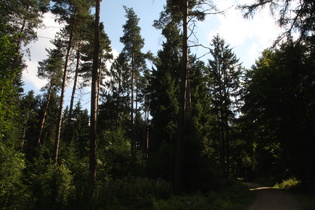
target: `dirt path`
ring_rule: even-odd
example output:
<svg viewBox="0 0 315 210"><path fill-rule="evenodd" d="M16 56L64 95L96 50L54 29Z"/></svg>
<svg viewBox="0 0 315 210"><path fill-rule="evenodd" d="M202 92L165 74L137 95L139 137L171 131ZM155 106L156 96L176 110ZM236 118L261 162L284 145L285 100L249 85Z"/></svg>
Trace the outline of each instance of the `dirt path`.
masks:
<svg viewBox="0 0 315 210"><path fill-rule="evenodd" d="M295 199L293 195L286 191L272 188L268 187L262 187L252 183L248 183L244 182L244 185L248 186L252 189L251 190L256 192L257 196L255 201L249 208L249 210L300 210L299 204L297 200Z"/></svg>

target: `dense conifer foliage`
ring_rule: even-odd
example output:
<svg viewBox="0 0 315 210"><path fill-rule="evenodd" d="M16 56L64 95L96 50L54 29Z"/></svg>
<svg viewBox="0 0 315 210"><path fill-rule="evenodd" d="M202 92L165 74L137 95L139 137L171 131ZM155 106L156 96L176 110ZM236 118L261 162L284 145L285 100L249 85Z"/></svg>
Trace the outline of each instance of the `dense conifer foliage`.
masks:
<svg viewBox="0 0 315 210"><path fill-rule="evenodd" d="M154 21L154 25L162 33L161 49L157 52L142 52L146 40L142 36L137 15L133 9L124 6L126 22L122 27L123 36L119 38L124 47L117 57L113 57L110 41L103 24L99 22L98 16L91 13L100 1L75 0L53 0L9 1L0 1L0 209L157 209L187 205L185 198L207 203L206 197L221 200L219 188L242 190L238 185L229 185L230 181L237 178L251 180L261 177L267 177L277 180L294 177L307 187L314 187L315 179L314 165L315 135L315 52L313 14L315 5L309 1L298 2L292 21L285 12L293 1L284 1L284 9L280 9L280 25L300 32L300 37L295 41L289 36L274 48L265 50L250 69L244 69L241 61L227 42L217 34L208 45L209 54L199 59L189 49L189 24L194 21L202 21L215 6L202 0L181 1L168 0L159 20ZM36 30L42 23L42 15L50 10L64 26L52 41L52 48L46 49L47 57L38 63L37 76L47 81L40 95L23 91L21 75L24 68L22 45L36 40ZM93 86L91 94L93 112L87 110L76 97L79 88ZM280 1L260 1L256 4L242 6L250 14L265 4L274 5ZM71 80L71 98L67 98L65 92ZM153 64L151 69L147 68L148 60ZM184 198L179 196L184 193L188 195Z"/></svg>

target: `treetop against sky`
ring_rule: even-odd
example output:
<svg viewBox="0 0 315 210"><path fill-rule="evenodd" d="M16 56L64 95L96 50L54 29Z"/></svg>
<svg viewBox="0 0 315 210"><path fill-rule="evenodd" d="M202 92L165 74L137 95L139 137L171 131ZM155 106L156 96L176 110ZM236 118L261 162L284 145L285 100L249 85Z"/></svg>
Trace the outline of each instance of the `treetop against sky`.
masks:
<svg viewBox="0 0 315 210"><path fill-rule="evenodd" d="M225 0L221 1L213 1L219 10L225 10L225 14L212 15L208 15L203 22L198 22L195 28L194 36L190 36L190 45L201 44L208 47L213 37L218 34L232 47L235 53L240 59L244 67L249 69L264 49L271 46L281 31L275 24L275 20L270 14L268 8L262 10L252 19L243 19L241 11L236 9L237 4L249 3L253 1L247 0ZM120 37L124 34L122 27L126 21L124 6L132 8L140 19L139 24L141 28L141 34L145 42L143 52L150 51L155 54L160 49L163 41L163 37L160 30L153 28L153 21L158 19L166 0L137 0L133 1L127 0L121 0L117 1L101 1L101 21L105 26L105 31L111 41L114 56L117 56L124 46L120 41ZM45 15L44 23L46 27L38 30L38 41L30 44L31 56L27 61L28 68L23 72L23 79L25 82L25 91L34 90L38 93L40 89L46 82L36 77L38 62L46 58L47 54L45 48L52 47L50 41L61 26L55 22L52 14L49 13ZM191 51L200 57L209 51L201 47L193 47ZM81 98L83 104L88 103L87 99ZM210 55L206 55L203 59L208 59ZM83 90L83 92L88 93L89 89Z"/></svg>

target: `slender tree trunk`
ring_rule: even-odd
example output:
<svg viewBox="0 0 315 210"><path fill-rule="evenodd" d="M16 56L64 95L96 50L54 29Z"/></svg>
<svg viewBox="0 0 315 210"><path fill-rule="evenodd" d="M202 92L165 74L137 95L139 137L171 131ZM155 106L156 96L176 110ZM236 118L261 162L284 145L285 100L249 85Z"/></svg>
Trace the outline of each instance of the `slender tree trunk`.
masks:
<svg viewBox="0 0 315 210"><path fill-rule="evenodd" d="M184 191L183 180L183 175L184 171L183 170L184 150L185 128L185 121L187 93L187 82L188 62L188 0L182 0L183 4L182 9L183 7L183 55L182 59L183 65L180 76L180 90L179 107L178 126L178 130L176 158L174 176L174 189L176 193L180 193Z"/></svg>
<svg viewBox="0 0 315 210"><path fill-rule="evenodd" d="M145 111L144 109L145 117L145 129L144 133L145 132L143 144L143 159L147 159L148 158L148 154L149 138L149 125L148 118L149 114L147 105L148 101L147 103L147 97L145 94Z"/></svg>
<svg viewBox="0 0 315 210"><path fill-rule="evenodd" d="M138 137L139 126L138 117L138 90L139 92L138 87L138 79L136 74L134 80L135 86L134 84L135 88L135 108L134 113L135 117L134 122L135 120L134 125L134 147L135 163L137 160L137 154L136 156L137 151Z"/></svg>
<svg viewBox="0 0 315 210"><path fill-rule="evenodd" d="M99 64L98 76L97 83L97 97L96 101L97 99L97 105L96 103L97 107L97 111L98 109L98 103L100 99L100 93L101 85L102 73L102 69L100 63Z"/></svg>
<svg viewBox="0 0 315 210"><path fill-rule="evenodd" d="M221 81L220 84L220 123L221 141L221 163L223 171L225 176L228 177L227 168L227 142L226 125L226 111L227 111L224 103L227 103L225 102L224 89L224 85L221 85Z"/></svg>
<svg viewBox="0 0 315 210"><path fill-rule="evenodd" d="M18 54L21 48L22 43L22 39L20 35L19 38L17 40L17 46L16 53ZM23 22L20 30L20 34L24 34L23 33L27 22L25 17L23 20ZM28 10L28 7L27 8Z"/></svg>
<svg viewBox="0 0 315 210"><path fill-rule="evenodd" d="M23 124L22 136L21 145L21 151L25 150L24 149L25 139L27 127L27 122Z"/></svg>
<svg viewBox="0 0 315 210"><path fill-rule="evenodd" d="M58 119L56 131L56 135L54 149L54 164L57 164L58 160L59 150L60 138L61 134L62 118L62 114L64 102L64 96L66 85L67 76L69 57L70 59L70 52L72 43L74 26L72 25L70 33L68 45L66 54L66 58L64 66L64 71L63 75L61 92L60 101L60 106L58 114ZM72 24L74 24L75 21L74 20Z"/></svg>
<svg viewBox="0 0 315 210"><path fill-rule="evenodd" d="M43 115L41 120L40 129L40 130L37 142L37 146L39 146L41 143L42 135L44 127L47 114L49 105L50 104L51 96L51 92L49 89L48 92L47 99Z"/></svg>
<svg viewBox="0 0 315 210"><path fill-rule="evenodd" d="M80 56L80 52L78 49L77 54L76 66L74 79L71 97L70 104L68 120L67 124L68 124L67 128L68 126L66 137L66 139L69 143L70 141L70 126L73 114L74 99L76 90L78 75L79 68Z"/></svg>
<svg viewBox="0 0 315 210"><path fill-rule="evenodd" d="M230 159L229 150L230 150L229 145L229 134L228 115L228 100L229 98L227 86L227 70L225 69L223 69L222 73L223 77L222 92L222 121L224 137L224 149L225 159L224 163L225 167L224 170L226 178L229 178L230 174L230 168L229 157Z"/></svg>
<svg viewBox="0 0 315 210"><path fill-rule="evenodd" d="M131 79L131 162L134 163L136 162L135 147L135 136L134 115L134 87L135 73L135 69L134 52L132 52L132 60Z"/></svg>
<svg viewBox="0 0 315 210"><path fill-rule="evenodd" d="M97 106L98 103L97 99L98 71L99 63L100 33L100 0L96 0L95 22L94 43L93 65L92 70L92 77L91 98L91 108L90 113L91 111L90 130L90 165L89 165L91 180L94 185L96 178L96 145L97 119L97 111L98 113Z"/></svg>

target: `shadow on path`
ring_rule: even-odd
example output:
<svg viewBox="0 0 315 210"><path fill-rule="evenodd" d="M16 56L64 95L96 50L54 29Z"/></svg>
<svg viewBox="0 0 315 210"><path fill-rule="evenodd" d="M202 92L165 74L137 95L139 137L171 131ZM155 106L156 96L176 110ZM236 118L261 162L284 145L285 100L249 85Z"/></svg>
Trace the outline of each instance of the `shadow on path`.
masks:
<svg viewBox="0 0 315 210"><path fill-rule="evenodd" d="M256 192L257 194L256 200L254 202L249 208L249 210L299 210L301 209L299 204L297 200L289 192L282 190L269 187L262 187L258 185L253 183L243 182L243 184L251 188L250 190Z"/></svg>

